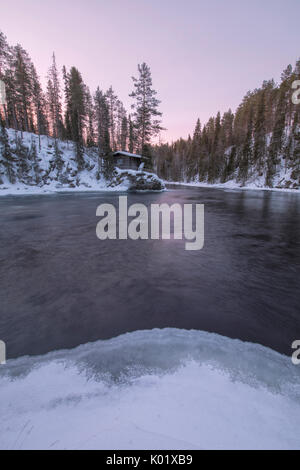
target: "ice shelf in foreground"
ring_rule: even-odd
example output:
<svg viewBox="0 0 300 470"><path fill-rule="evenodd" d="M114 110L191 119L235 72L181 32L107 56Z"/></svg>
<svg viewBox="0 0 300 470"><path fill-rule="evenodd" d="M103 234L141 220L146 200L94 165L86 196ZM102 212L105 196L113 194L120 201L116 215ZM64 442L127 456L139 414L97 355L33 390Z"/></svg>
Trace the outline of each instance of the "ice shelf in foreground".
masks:
<svg viewBox="0 0 300 470"><path fill-rule="evenodd" d="M210 333L172 329L131 332L114 339L87 344L68 351L57 351L41 357L26 357L8 361L7 366L0 366L0 449L202 449L213 448L300 449L299 425L300 421L300 368L293 365L290 359L264 347L231 339Z"/></svg>

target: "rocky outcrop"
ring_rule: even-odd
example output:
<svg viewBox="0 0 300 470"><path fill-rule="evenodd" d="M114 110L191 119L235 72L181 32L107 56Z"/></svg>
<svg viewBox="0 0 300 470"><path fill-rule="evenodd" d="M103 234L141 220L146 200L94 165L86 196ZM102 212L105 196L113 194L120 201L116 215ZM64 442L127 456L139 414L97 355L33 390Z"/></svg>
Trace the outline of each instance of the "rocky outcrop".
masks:
<svg viewBox="0 0 300 470"><path fill-rule="evenodd" d="M156 174L144 171L125 170L121 170L115 169L111 182L109 184L110 187L125 186L128 191L161 191L165 189L165 184Z"/></svg>

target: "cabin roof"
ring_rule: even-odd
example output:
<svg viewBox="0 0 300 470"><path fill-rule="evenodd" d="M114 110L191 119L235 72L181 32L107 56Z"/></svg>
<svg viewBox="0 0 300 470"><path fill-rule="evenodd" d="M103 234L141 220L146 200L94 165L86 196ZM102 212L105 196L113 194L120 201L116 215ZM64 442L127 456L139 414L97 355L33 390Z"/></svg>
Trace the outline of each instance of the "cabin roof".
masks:
<svg viewBox="0 0 300 470"><path fill-rule="evenodd" d="M129 157L134 158L140 159L143 157L140 155L131 153L124 151L115 151L113 155L115 156L120 155Z"/></svg>

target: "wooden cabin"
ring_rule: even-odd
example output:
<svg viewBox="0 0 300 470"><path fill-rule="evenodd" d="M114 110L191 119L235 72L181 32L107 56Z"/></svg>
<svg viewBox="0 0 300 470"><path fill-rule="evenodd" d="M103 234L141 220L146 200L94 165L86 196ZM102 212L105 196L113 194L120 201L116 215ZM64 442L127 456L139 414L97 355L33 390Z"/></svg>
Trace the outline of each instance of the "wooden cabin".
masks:
<svg viewBox="0 0 300 470"><path fill-rule="evenodd" d="M127 169L138 170L140 166L142 163L142 156L124 151L117 151L113 153L115 166L121 169Z"/></svg>

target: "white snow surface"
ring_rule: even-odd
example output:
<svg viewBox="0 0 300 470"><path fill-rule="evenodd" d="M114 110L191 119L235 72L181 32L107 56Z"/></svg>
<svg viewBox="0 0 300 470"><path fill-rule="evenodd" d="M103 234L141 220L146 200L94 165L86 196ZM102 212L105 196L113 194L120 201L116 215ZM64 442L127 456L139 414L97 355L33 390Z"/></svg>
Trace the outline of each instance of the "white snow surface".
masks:
<svg viewBox="0 0 300 470"><path fill-rule="evenodd" d="M25 357L8 361L6 365L0 367L0 449L7 449L300 449L300 368L292 364L291 359L264 347L204 332L173 329L156 329L125 334L110 340L103 340L80 346L72 350L54 352L38 357Z"/></svg>
<svg viewBox="0 0 300 470"><path fill-rule="evenodd" d="M63 184L58 181L56 170L50 173L50 177L47 184L37 185L33 182L30 184L25 184L19 181L13 184L8 181L7 177L3 176L3 184L0 184L0 196L13 195L35 195L57 192L100 191L127 191L131 183L126 178L122 178L121 183L116 182L112 185L101 175L100 179L96 178L98 167L98 158L96 149L85 148L84 153L84 159L89 167L80 172L76 176L72 176L72 172L77 171L77 164L75 160L74 145L73 141L58 141L58 146L62 153L62 158L64 162L64 166L63 171L67 173L74 187L72 187L68 184ZM54 139L47 136L40 136L41 145L39 149L39 139L38 135L32 133L22 132L22 144L29 150L33 141L35 141L37 152L38 162L42 172L46 172L49 168L50 161L54 158ZM15 144L16 134L20 137L21 133L17 132L13 129L7 129L9 139L12 150ZM129 170L122 170L116 167L115 172L121 176L125 173L136 175L139 171ZM34 177L33 170L29 176ZM157 175L153 174L156 179L158 179Z"/></svg>
<svg viewBox="0 0 300 470"><path fill-rule="evenodd" d="M209 183L200 181L184 182L179 182L163 181L167 185L178 185L195 187L214 188L222 189L226 190L259 190L272 191L287 192L291 192L295 194L300 193L299 189L285 188L279 188L275 187L271 188L263 185L262 181L260 187L258 179L254 182L248 183L244 186L243 186L235 180L230 180L225 183Z"/></svg>

